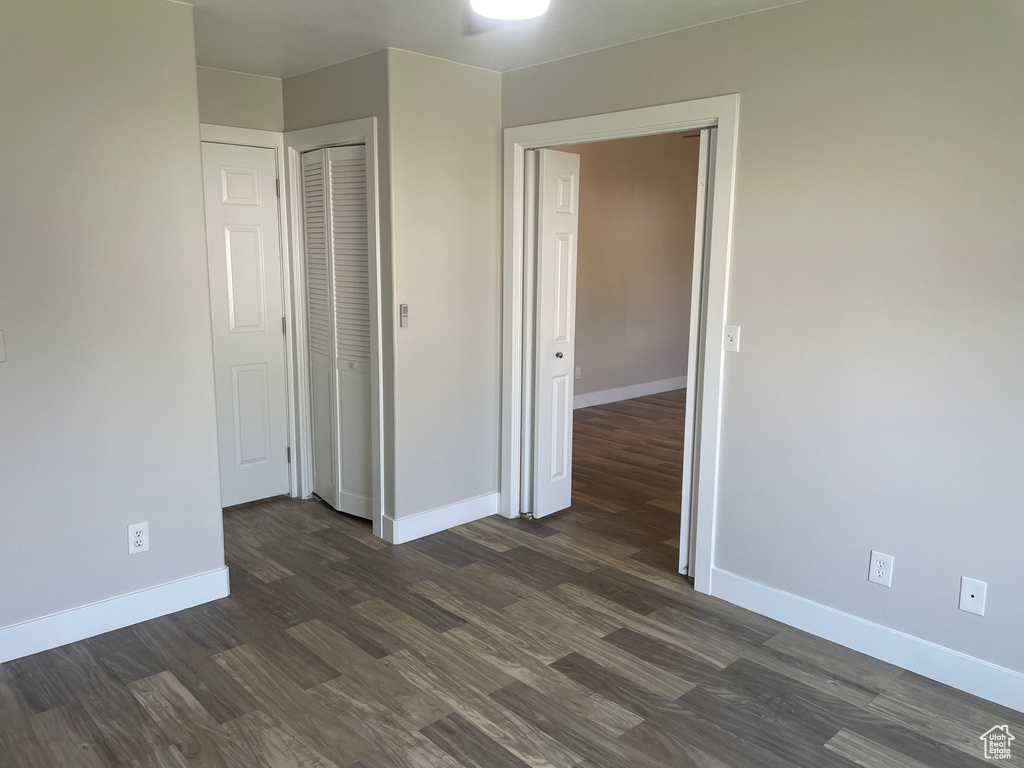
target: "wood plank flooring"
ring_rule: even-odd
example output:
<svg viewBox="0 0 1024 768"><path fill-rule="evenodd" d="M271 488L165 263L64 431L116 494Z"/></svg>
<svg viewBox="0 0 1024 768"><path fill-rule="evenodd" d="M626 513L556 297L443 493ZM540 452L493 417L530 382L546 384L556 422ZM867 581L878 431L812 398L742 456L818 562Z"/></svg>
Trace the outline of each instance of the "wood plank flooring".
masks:
<svg viewBox="0 0 1024 768"><path fill-rule="evenodd" d="M321 503L278 499L237 507L225 513L226 546L233 587L232 597L0 666L0 766L14 768L503 768L661 768L667 766L754 768L966 768L985 765L977 735L998 722L1024 735L1024 717L695 592L676 572L683 393L676 392L576 412L574 507L537 523L490 518L396 548L373 538L368 524L334 513Z"/></svg>

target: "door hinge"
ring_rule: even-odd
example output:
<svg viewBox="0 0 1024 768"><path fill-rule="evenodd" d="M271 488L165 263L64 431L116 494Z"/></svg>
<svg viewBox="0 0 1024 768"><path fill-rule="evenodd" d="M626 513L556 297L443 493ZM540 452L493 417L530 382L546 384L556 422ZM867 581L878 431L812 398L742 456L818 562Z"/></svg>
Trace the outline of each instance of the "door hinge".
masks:
<svg viewBox="0 0 1024 768"><path fill-rule="evenodd" d="M287 461L287 463L291 464L291 449L289 445L286 449Z"/></svg>
<svg viewBox="0 0 1024 768"><path fill-rule="evenodd" d="M276 185L276 195L279 199L281 196L281 188L280 179L275 179Z"/></svg>
<svg viewBox="0 0 1024 768"><path fill-rule="evenodd" d="M287 333L286 317L282 317L281 324L282 329L282 333L286 335Z"/></svg>

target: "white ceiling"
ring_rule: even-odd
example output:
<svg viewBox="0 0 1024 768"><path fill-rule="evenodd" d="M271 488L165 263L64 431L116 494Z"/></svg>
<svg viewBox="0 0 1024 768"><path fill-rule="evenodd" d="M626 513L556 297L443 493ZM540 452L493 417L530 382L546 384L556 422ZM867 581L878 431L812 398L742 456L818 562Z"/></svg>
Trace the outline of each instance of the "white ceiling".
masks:
<svg viewBox="0 0 1024 768"><path fill-rule="evenodd" d="M506 71L719 20L803 1L799 0L554 0L547 16L524 22L485 22L468 11L468 0L192 0L195 7L197 55L199 65L285 78L392 46L498 71Z"/></svg>

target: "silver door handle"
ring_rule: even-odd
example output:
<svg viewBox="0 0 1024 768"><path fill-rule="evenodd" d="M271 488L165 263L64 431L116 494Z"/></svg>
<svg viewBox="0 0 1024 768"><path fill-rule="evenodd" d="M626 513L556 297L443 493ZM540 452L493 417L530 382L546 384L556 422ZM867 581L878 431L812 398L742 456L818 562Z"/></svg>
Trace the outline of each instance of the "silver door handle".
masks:
<svg viewBox="0 0 1024 768"><path fill-rule="evenodd" d="M555 355L555 357L560 359L564 356L562 352L556 352Z"/></svg>

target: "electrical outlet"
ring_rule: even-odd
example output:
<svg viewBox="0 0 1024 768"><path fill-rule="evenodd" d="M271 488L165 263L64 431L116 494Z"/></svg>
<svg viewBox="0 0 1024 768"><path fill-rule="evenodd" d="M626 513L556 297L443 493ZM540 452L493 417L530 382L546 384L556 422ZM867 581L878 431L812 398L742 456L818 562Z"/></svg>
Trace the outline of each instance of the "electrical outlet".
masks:
<svg viewBox="0 0 1024 768"><path fill-rule="evenodd" d="M128 525L128 548L129 554L135 554L147 551L149 550L149 533L148 524L147 522Z"/></svg>
<svg viewBox="0 0 1024 768"><path fill-rule="evenodd" d="M962 577L959 604L959 610L979 615L984 616L987 589L987 583L982 581L966 577Z"/></svg>
<svg viewBox="0 0 1024 768"><path fill-rule="evenodd" d="M581 379L581 371L582 371L581 367L576 367L575 370L575 379L577 380Z"/></svg>
<svg viewBox="0 0 1024 768"><path fill-rule="evenodd" d="M894 556L872 550L868 580L886 587L891 587L893 565L894 563Z"/></svg>

